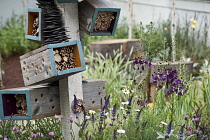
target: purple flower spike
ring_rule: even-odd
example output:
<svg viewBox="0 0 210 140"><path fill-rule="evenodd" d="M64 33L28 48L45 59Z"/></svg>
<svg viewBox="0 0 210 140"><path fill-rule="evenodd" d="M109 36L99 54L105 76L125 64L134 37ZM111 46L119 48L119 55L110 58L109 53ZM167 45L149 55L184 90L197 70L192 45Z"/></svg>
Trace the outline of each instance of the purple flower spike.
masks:
<svg viewBox="0 0 210 140"><path fill-rule="evenodd" d="M186 132L186 135L190 136L191 134L191 132Z"/></svg>
<svg viewBox="0 0 210 140"><path fill-rule="evenodd" d="M193 118L192 121L197 121L197 122L201 120L198 118Z"/></svg>
<svg viewBox="0 0 210 140"><path fill-rule="evenodd" d="M20 130L16 130L16 133L19 134L20 132Z"/></svg>
<svg viewBox="0 0 210 140"><path fill-rule="evenodd" d="M50 136L54 136L54 132L49 132L48 135Z"/></svg>
<svg viewBox="0 0 210 140"><path fill-rule="evenodd" d="M18 129L15 127L13 127L13 131L16 131Z"/></svg>
<svg viewBox="0 0 210 140"><path fill-rule="evenodd" d="M188 120L189 117L188 116L184 116L184 119L187 120Z"/></svg>
<svg viewBox="0 0 210 140"><path fill-rule="evenodd" d="M36 136L41 136L41 134L42 133L38 132L37 131Z"/></svg>

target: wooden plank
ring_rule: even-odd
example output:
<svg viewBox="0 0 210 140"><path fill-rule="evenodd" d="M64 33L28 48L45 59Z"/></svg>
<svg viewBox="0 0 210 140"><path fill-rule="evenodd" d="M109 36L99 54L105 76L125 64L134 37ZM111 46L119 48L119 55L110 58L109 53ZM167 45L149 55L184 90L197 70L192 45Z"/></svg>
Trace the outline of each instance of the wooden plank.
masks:
<svg viewBox="0 0 210 140"><path fill-rule="evenodd" d="M140 44L143 43L138 39L112 39L114 40L109 40L94 42L91 43L91 50L93 53L95 57L96 55L96 53L101 53L105 57L107 52L114 60L114 55L113 50L120 50L122 46L123 55L122 53L122 56L126 58L124 59L129 59L131 60L138 56L139 57L144 55L144 46ZM130 52L133 47L133 52L131 56L129 57ZM140 53L141 51L141 55Z"/></svg>
<svg viewBox="0 0 210 140"><path fill-rule="evenodd" d="M82 73L78 73L71 76L65 78L61 80L59 80L60 100L61 115L63 115L63 117L61 121L62 125L62 131L64 138L64 139L68 140L72 139L70 133L70 123L69 119L71 116L75 122L79 123L78 120L82 121L84 117L83 113L74 114L74 113L71 107L72 105L72 101L74 100L74 96L75 94L78 99L83 99L82 80ZM67 28L72 32L68 32L67 34L71 39L72 40L77 40L80 38L79 33L79 27L78 8L78 3L68 3L66 4L59 4L60 7L64 17L64 21L65 27L69 27ZM79 133L80 127L78 127L74 122L72 125L73 132L74 130L75 139L79 139Z"/></svg>

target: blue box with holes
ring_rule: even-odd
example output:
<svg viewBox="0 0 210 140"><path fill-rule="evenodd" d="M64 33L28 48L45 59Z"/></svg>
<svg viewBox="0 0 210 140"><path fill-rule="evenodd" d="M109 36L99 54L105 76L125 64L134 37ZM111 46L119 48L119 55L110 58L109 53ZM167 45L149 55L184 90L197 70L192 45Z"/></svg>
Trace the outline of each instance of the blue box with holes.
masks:
<svg viewBox="0 0 210 140"><path fill-rule="evenodd" d="M40 85L32 86L3 90L0 90L0 119L3 120L30 120L34 119L43 118L60 114L59 90L58 86L53 86L49 84L44 84Z"/></svg>
<svg viewBox="0 0 210 140"><path fill-rule="evenodd" d="M85 70L85 65L84 56L81 43L79 39L74 41L54 44L49 44L43 47L37 49L24 55L20 56L20 60L23 78L25 86L44 83L48 82L54 82L64 78L68 76Z"/></svg>

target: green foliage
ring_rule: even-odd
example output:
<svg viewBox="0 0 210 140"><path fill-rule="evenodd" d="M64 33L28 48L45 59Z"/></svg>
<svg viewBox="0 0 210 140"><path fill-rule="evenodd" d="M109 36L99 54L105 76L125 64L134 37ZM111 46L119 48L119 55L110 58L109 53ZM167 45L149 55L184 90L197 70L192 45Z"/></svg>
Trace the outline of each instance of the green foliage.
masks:
<svg viewBox="0 0 210 140"><path fill-rule="evenodd" d="M13 15L10 20L8 20L4 26L1 23L0 30L0 51L2 55L2 56L6 56L14 54L30 52L28 51L35 49L39 47L37 44L32 42L25 39L25 30L23 24L23 18L22 16L18 16L14 14Z"/></svg>

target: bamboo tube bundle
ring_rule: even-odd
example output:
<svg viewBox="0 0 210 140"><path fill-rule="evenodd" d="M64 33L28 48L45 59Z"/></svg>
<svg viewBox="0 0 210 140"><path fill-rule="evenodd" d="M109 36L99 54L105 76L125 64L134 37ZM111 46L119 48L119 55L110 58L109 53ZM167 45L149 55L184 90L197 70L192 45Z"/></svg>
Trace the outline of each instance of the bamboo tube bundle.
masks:
<svg viewBox="0 0 210 140"><path fill-rule="evenodd" d="M68 42L68 38L69 39L66 34L67 30L63 27L62 16L60 11L58 7L54 1L55 0L47 0L49 1L41 0L37 0L38 4L37 2L38 7L42 9L43 15L43 19L45 22L44 27L42 30L44 38L44 44L42 45L53 44L65 42Z"/></svg>
<svg viewBox="0 0 210 140"><path fill-rule="evenodd" d="M39 34L39 22L38 15L34 21L33 26L33 27L32 35L34 36L38 36Z"/></svg>
<svg viewBox="0 0 210 140"><path fill-rule="evenodd" d="M73 55L73 46L70 46L66 47L58 48L54 49L54 56L56 64L56 67L57 71L62 71L68 69L77 67L76 66L74 53Z"/></svg>
<svg viewBox="0 0 210 140"><path fill-rule="evenodd" d="M13 114L16 116L21 115L21 116L26 115L28 115L27 106L26 100L26 96L25 95L17 94L14 96L16 100L16 108L17 114Z"/></svg>
<svg viewBox="0 0 210 140"><path fill-rule="evenodd" d="M99 30L101 31L105 31L109 29L111 25L111 23L113 20L114 18L115 20L114 12L106 11L99 11L96 19L94 29L95 31Z"/></svg>

